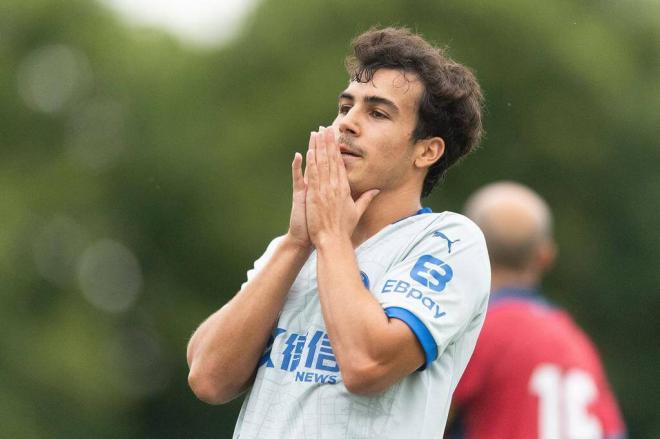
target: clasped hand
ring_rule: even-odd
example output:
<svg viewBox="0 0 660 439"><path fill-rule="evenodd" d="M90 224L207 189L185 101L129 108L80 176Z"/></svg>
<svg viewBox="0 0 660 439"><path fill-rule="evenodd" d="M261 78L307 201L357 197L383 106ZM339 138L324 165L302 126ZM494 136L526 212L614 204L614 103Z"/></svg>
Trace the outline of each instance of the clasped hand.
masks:
<svg viewBox="0 0 660 439"><path fill-rule="evenodd" d="M293 203L288 236L299 244L318 247L337 239L350 238L364 212L379 190L373 189L361 194L357 200L353 200L344 163L332 129L320 127L319 132L312 132L310 136L304 175L302 171L302 156L296 152L292 165L293 193Z"/></svg>

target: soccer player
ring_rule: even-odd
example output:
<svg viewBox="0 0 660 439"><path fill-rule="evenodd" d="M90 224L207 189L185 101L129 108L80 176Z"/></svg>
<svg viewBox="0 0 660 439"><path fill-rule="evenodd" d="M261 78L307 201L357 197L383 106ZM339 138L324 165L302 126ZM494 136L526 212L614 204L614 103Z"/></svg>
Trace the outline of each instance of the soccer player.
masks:
<svg viewBox="0 0 660 439"><path fill-rule="evenodd" d="M486 320L474 353L454 395L453 407L456 413L449 437L473 439L601 439L621 439L626 435L619 409L609 386L598 354L591 341L566 312L548 302L541 294L540 285L543 275L551 268L556 252L553 237L551 212L541 197L523 185L510 182L501 182L488 185L475 193L466 204L466 215L480 226L486 238L492 267L492 291Z"/></svg>
<svg viewBox="0 0 660 439"><path fill-rule="evenodd" d="M485 242L479 229L464 216L449 212L434 214L419 204L449 167L473 149L480 139L482 96L477 82L470 70L446 57L443 52L403 28L372 29L354 39L354 55L348 60L349 84L339 95L337 116L332 125L310 134L303 176L301 155L296 153L292 162L293 204L287 234L273 240L257 261L237 295L200 325L188 344L189 384L199 398L212 404L227 402L249 388L235 429L234 438L437 438L443 433L451 394L474 348L488 302L490 270Z"/></svg>

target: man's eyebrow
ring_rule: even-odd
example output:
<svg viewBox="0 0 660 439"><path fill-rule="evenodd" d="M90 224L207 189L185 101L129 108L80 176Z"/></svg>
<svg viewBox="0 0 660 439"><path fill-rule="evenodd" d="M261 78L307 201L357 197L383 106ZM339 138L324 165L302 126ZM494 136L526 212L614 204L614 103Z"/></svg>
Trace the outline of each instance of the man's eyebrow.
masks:
<svg viewBox="0 0 660 439"><path fill-rule="evenodd" d="M344 99L349 100L354 100L354 96L347 92L343 92L338 96L338 100Z"/></svg>
<svg viewBox="0 0 660 439"><path fill-rule="evenodd" d="M365 103L376 104L384 105L389 108L392 112L396 113L400 112L398 106L392 101L388 99L382 97L376 96L367 96L363 98Z"/></svg>
<svg viewBox="0 0 660 439"><path fill-rule="evenodd" d="M400 112L398 106L392 101L388 99L378 96L365 96L363 99L364 102L370 104L377 104L384 105L389 108L392 112L396 113ZM344 99L352 101L356 100L352 94L346 92L342 92L338 98L339 100Z"/></svg>

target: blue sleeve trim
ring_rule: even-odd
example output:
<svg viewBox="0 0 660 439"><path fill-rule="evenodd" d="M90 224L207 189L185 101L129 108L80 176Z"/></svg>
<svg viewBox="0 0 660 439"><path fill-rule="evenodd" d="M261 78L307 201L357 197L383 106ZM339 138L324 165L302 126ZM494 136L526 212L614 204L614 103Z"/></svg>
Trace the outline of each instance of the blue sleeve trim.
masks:
<svg viewBox="0 0 660 439"><path fill-rule="evenodd" d="M430 332L423 322L414 314L405 308L399 307L388 307L384 309L386 315L391 318L399 319L408 325L415 335L420 343L425 353L425 364L418 370L423 370L430 366L433 361L437 358L438 354L437 344Z"/></svg>

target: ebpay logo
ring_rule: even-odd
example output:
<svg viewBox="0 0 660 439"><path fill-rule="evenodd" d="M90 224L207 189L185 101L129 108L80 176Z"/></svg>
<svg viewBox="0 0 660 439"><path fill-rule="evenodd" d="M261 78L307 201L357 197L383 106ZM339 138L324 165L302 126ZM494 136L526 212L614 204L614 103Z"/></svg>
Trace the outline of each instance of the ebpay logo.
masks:
<svg viewBox="0 0 660 439"><path fill-rule="evenodd" d="M431 255L423 255L418 260L413 267L410 273L411 278L422 285L436 292L441 292L445 289L446 285L453 277L453 271L451 267L443 261Z"/></svg>
<svg viewBox="0 0 660 439"><path fill-rule="evenodd" d="M443 261L430 255L423 255L417 261L410 272L410 276L414 281L435 292L442 292L453 276L453 272L450 266ZM384 284L380 294L401 294L406 300L413 301L419 301L423 307L427 308L435 319L440 318L446 314L441 308L439 303L435 299L433 294L425 294L424 289L416 288L412 283L397 279L387 279Z"/></svg>

